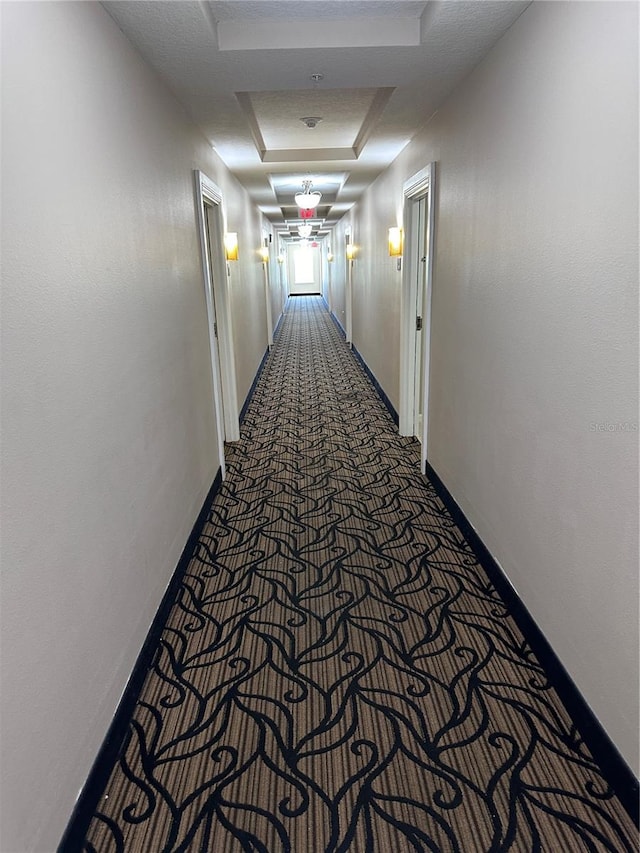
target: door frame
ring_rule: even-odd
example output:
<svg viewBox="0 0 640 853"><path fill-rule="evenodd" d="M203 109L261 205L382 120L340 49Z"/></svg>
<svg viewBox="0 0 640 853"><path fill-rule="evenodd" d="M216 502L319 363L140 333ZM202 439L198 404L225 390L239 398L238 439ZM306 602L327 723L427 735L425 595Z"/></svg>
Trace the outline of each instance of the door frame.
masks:
<svg viewBox="0 0 640 853"><path fill-rule="evenodd" d="M351 349L353 345L353 260L347 257L347 246L352 243L352 234L351 225L345 227L345 274L345 334L346 342Z"/></svg>
<svg viewBox="0 0 640 853"><path fill-rule="evenodd" d="M206 298L214 391L214 404L221 457L222 476L225 477L224 452L224 441L238 441L240 436L234 353L228 273L224 250L224 214L221 189L200 170L194 170L197 205L198 230L200 242L204 286ZM217 209L216 226L210 236L213 244L211 248L211 270L207 248L205 213L205 203ZM213 361L217 356L222 388L218 388L217 375ZM217 344L212 323L214 315L217 321L218 331Z"/></svg>
<svg viewBox="0 0 640 853"><path fill-rule="evenodd" d="M417 248L414 244L412 221L413 205L423 196L427 196L426 231L426 270L422 328L423 340L423 415L421 457L421 471L425 474L428 446L429 396L429 377L431 338L432 288L434 253L435 213L435 162L431 162L403 183L403 224L405 239L401 297L400 401L399 410L399 431L402 436L414 435L415 381L416 322L415 309L417 290Z"/></svg>
<svg viewBox="0 0 640 853"><path fill-rule="evenodd" d="M268 350L271 351L273 347L273 326L271 296L271 283L270 266L271 262L270 241L270 232L263 228L262 237L262 247L267 250L267 260L262 260L264 280L266 317L267 331L267 340Z"/></svg>

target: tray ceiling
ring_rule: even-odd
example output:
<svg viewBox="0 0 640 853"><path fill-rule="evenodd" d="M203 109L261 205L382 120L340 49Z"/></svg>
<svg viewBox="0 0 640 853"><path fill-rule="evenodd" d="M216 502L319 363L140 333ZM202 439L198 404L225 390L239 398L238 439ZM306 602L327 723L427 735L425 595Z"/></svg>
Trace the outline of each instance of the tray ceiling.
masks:
<svg viewBox="0 0 640 853"><path fill-rule="evenodd" d="M431 0L422 3L411 0L228 0L224 2L194 2L190 0L116 0L102 3L120 28L183 104L227 166L270 220L282 228L298 213L292 198L307 177L323 195L316 228L324 229L335 223L357 200L363 191L392 161L459 82L472 70L529 4L529 0ZM314 127L307 127L301 118L320 118Z"/></svg>

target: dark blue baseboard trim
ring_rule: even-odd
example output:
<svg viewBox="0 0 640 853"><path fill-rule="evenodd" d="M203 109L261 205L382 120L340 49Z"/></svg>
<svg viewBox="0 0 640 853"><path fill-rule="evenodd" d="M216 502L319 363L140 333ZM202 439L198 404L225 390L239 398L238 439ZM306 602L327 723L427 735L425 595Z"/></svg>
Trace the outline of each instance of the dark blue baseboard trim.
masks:
<svg viewBox="0 0 640 853"><path fill-rule="evenodd" d="M393 405L389 399L374 375L371 371L361 355L356 348L352 344L352 352L365 371L365 372L375 388L382 401L388 410L392 417L396 426L399 426L399 416Z"/></svg>
<svg viewBox="0 0 640 853"><path fill-rule="evenodd" d="M76 803L67 827L58 848L58 853L77 853L81 850L93 815L117 759L148 671L152 665L163 629L177 595L180 584L186 572L209 514L212 502L222 483L221 470L217 474L209 491L194 525L173 575L168 585L133 669L104 740Z"/></svg>
<svg viewBox="0 0 640 853"><path fill-rule="evenodd" d="M239 423L242 424L261 375L263 371L269 356L269 350L267 349L264 354L246 398L239 416Z"/></svg>
<svg viewBox="0 0 640 853"><path fill-rule="evenodd" d="M330 316L334 323L338 329L342 337L346 340L346 333L340 322L336 316L330 311Z"/></svg>
<svg viewBox="0 0 640 853"><path fill-rule="evenodd" d="M598 764L606 780L638 827L639 821L639 797L640 783L606 732L538 626L500 567L475 531L459 506L431 465L427 461L427 476L443 503L462 533L499 594L505 603L536 657L544 668L552 684L577 727L585 744Z"/></svg>
<svg viewBox="0 0 640 853"><path fill-rule="evenodd" d="M285 305L279 318L273 333L274 341L277 336L279 332L284 318L284 314L286 310L286 302ZM288 303L288 298L287 301Z"/></svg>

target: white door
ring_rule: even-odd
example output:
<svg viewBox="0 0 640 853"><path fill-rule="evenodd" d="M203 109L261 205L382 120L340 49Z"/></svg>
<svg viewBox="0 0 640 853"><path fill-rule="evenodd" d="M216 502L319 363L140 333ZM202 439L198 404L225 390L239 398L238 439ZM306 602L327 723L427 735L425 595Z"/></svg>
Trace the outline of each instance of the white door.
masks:
<svg viewBox="0 0 640 853"><path fill-rule="evenodd" d="M349 258L347 252L346 265L345 300L345 320L346 326L345 331L346 341L351 349L353 345L353 260ZM345 241L347 248L351 245L351 235L349 230L345 236Z"/></svg>
<svg viewBox="0 0 640 853"><path fill-rule="evenodd" d="M412 268L416 277L415 297L415 310L416 326L414 360L414 391L413 434L424 445L424 433L425 359L425 332L426 282L427 258L426 235L426 219L427 197L423 196L413 202L413 207L411 220L414 231L414 238L411 242L415 256L415 261Z"/></svg>
<svg viewBox="0 0 640 853"><path fill-rule="evenodd" d="M216 288L214 284L214 277L217 266L214 262L212 234L216 228L215 217L220 214L218 206L204 202L204 230L209 273L208 280L207 306L212 373L218 435L222 453L224 449L224 425L225 421L224 412L224 396L222 392L221 357L219 342L218 312L216 308Z"/></svg>
<svg viewBox="0 0 640 853"><path fill-rule="evenodd" d="M267 339L268 349L271 350L273 346L273 327L272 314L271 295L270 272L269 261L263 261L264 284L265 290L266 317L267 329ZM268 238L263 238L263 246L268 250L269 245Z"/></svg>
<svg viewBox="0 0 640 853"><path fill-rule="evenodd" d="M224 249L224 222L221 190L208 177L198 170L194 170L197 204L197 216L209 332L212 372L213 398L223 478L225 476L224 455L224 441L239 441L240 434L235 369L233 333L231 322L229 281Z"/></svg>
<svg viewBox="0 0 640 853"><path fill-rule="evenodd" d="M405 225L405 262L403 269L401 304L400 390L399 429L401 435L417 437L421 443L421 471L426 472L429 407L429 384L432 286L433 270L435 212L434 196L435 165L434 161L404 182L403 188L404 202L403 217Z"/></svg>

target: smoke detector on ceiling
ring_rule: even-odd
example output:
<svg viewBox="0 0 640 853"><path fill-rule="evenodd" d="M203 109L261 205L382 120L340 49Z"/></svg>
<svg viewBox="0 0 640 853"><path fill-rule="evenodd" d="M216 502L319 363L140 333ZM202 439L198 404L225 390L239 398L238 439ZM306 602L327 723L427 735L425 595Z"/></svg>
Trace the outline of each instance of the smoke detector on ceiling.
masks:
<svg viewBox="0 0 640 853"><path fill-rule="evenodd" d="M303 117L299 119L309 128L315 128L320 121L322 121L322 117L307 116L309 117Z"/></svg>

